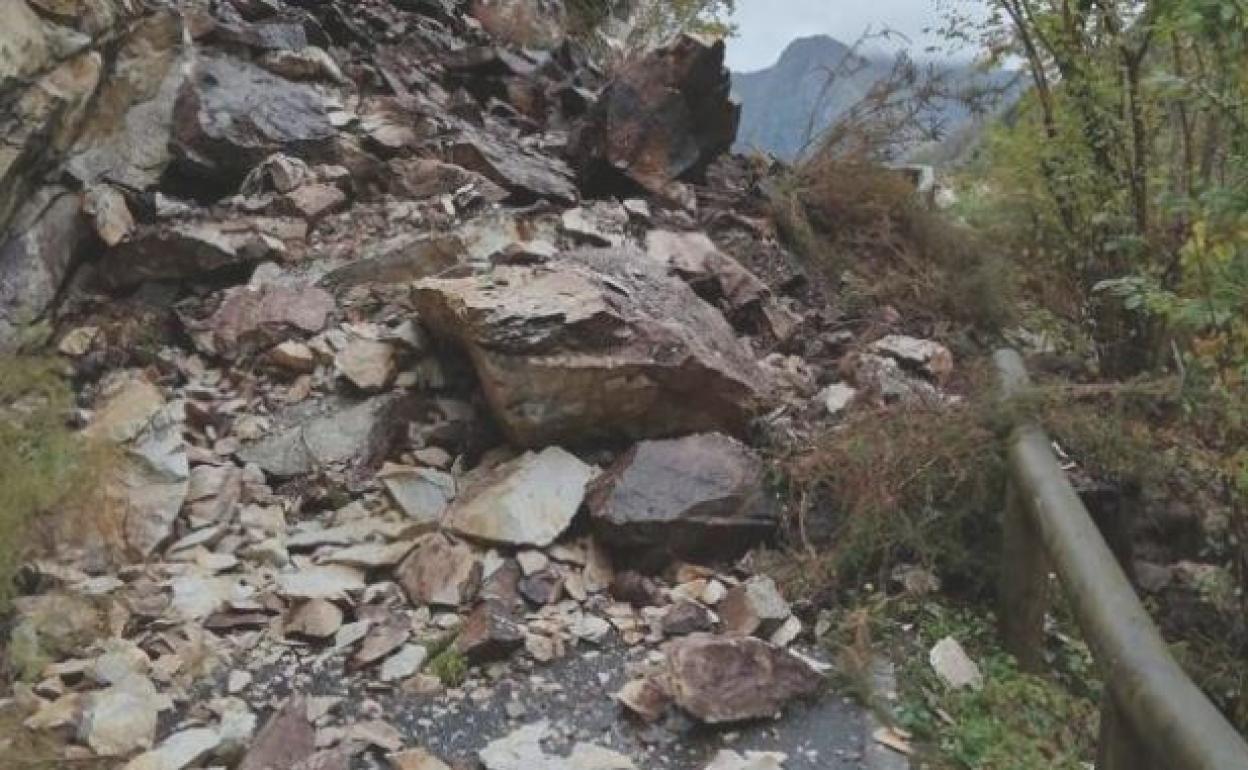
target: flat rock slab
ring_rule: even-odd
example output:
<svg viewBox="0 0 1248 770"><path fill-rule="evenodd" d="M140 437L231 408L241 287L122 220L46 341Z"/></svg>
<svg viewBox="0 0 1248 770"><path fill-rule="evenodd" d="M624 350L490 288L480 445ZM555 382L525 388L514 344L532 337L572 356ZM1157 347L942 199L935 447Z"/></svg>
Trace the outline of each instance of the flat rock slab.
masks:
<svg viewBox="0 0 1248 770"><path fill-rule="evenodd" d="M452 505L443 524L456 533L481 541L517 546L528 545L542 547L552 544L571 524L584 498L586 486L594 474L594 469L559 447L551 447L539 453L528 453L495 469Z"/></svg>

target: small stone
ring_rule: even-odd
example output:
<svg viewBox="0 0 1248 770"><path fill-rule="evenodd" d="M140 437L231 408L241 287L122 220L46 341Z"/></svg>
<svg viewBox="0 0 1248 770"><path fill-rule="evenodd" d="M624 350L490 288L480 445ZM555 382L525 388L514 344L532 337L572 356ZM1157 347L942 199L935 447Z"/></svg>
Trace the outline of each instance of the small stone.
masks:
<svg viewBox="0 0 1248 770"><path fill-rule="evenodd" d="M74 328L64 336L58 345L58 350L61 354L71 357L80 357L88 353L99 335L99 327L89 326Z"/></svg>
<svg viewBox="0 0 1248 770"><path fill-rule="evenodd" d="M411 749L399 753L389 754L387 757L391 770L452 770L451 766L432 754L422 749Z"/></svg>
<svg viewBox="0 0 1248 770"><path fill-rule="evenodd" d="M826 387L815 396L816 402L831 416L836 416L845 410L857 395L857 389L839 382Z"/></svg>
<svg viewBox="0 0 1248 770"><path fill-rule="evenodd" d="M335 356L335 365L339 372L359 389L368 392L380 391L389 387L397 373L397 357L395 347L387 342L357 338L350 341L346 347Z"/></svg>
<svg viewBox="0 0 1248 770"><path fill-rule="evenodd" d="M688 634L701 631L709 631L713 629L714 623L714 617L710 610L698 603L687 601L681 601L670 606L662 617L662 629L665 634L671 636Z"/></svg>
<svg viewBox="0 0 1248 770"><path fill-rule="evenodd" d="M534 550L524 550L516 554L516 559L521 568L523 575L528 576L544 570L549 566L550 562L549 558L542 552Z"/></svg>
<svg viewBox="0 0 1248 770"><path fill-rule="evenodd" d="M776 631L771 634L769 641L774 645L781 647L786 647L793 643L800 635L803 627L801 621L795 616L789 616Z"/></svg>
<svg viewBox="0 0 1248 770"><path fill-rule="evenodd" d="M973 690L980 690L984 686L983 677L978 666L966 653L954 637L946 637L933 646L929 653L929 662L933 669L945 684L953 689L969 688Z"/></svg>
<svg viewBox="0 0 1248 770"><path fill-rule="evenodd" d="M451 465L454 458L445 450L439 447L428 447L416 450L412 453L415 460L419 463L424 465L442 470L448 469Z"/></svg>
<svg viewBox="0 0 1248 770"><path fill-rule="evenodd" d="M401 679L405 679L417 673L424 664L428 655L428 650L423 645L408 644L383 662L380 669L380 677L383 682L391 682Z"/></svg>
<svg viewBox="0 0 1248 770"><path fill-rule="evenodd" d="M285 634L323 640L335 635L342 626L344 616L342 611L335 603L322 599L316 599L303 603L295 608L285 622Z"/></svg>
<svg viewBox="0 0 1248 770"><path fill-rule="evenodd" d="M487 600L480 603L468 617L454 643L455 649L467 657L470 662L479 663L505 658L525 644L525 632L512 617L506 604L495 600Z"/></svg>
<svg viewBox="0 0 1248 770"><path fill-rule="evenodd" d="M412 520L433 527L438 523L456 495L456 483L454 477L445 472L429 468L419 468L397 465L387 465L379 472L378 476L396 505Z"/></svg>
<svg viewBox="0 0 1248 770"><path fill-rule="evenodd" d="M235 670L230 672L227 682L227 692L232 695L236 695L244 691L252 683L252 674L246 671L239 670Z"/></svg>
<svg viewBox="0 0 1248 770"><path fill-rule="evenodd" d="M729 590L719 605L718 610L727 631L734 634L770 636L791 616L791 610L771 578L766 576L757 576Z"/></svg>
<svg viewBox="0 0 1248 770"><path fill-rule="evenodd" d="M711 762L704 770L784 770L784 764L788 757L785 753L772 752L747 751L741 754L731 750L723 749L718 752Z"/></svg>
<svg viewBox="0 0 1248 770"><path fill-rule="evenodd" d="M616 700L632 712L648 722L658 721L663 715L671 701L667 693L649 677L630 681L614 696Z"/></svg>
<svg viewBox="0 0 1248 770"><path fill-rule="evenodd" d="M286 341L276 346L269 351L269 360L275 365L290 372L298 374L309 374L315 371L317 361L315 352L307 345L301 342L293 341Z"/></svg>

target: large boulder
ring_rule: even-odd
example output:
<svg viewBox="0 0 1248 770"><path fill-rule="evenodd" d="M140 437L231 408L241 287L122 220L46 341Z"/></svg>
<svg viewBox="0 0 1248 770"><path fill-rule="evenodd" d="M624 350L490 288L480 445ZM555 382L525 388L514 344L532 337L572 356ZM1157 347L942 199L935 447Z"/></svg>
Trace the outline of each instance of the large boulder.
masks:
<svg viewBox="0 0 1248 770"><path fill-rule="evenodd" d="M299 156L325 148L335 133L320 93L313 87L292 82L244 61L222 57L203 57L196 63L195 71L179 93L174 112L175 153L188 170L216 178L224 183L240 181L249 170L270 155L280 151Z"/></svg>
<svg viewBox="0 0 1248 770"><path fill-rule="evenodd" d="M673 641L667 646L664 684L673 701L693 717L706 724L720 724L772 718L792 699L813 696L821 688L822 678L808 663L784 649L751 637L716 636L698 633Z"/></svg>
<svg viewBox="0 0 1248 770"><path fill-rule="evenodd" d="M713 433L687 436L679 439L640 442L623 455L594 482L586 499L595 532L601 541L619 549L653 552L686 560L731 559L775 529L776 507L765 491L763 462L753 451L729 436Z"/></svg>
<svg viewBox="0 0 1248 770"><path fill-rule="evenodd" d="M470 354L493 413L514 442L523 446L585 442L605 438L650 438L705 431L742 432L766 393L763 375L721 314L644 256L627 250L590 250L565 254L541 266L500 266L491 275L418 281L414 298L422 319L438 334L461 344Z"/></svg>
<svg viewBox="0 0 1248 770"><path fill-rule="evenodd" d="M574 140L573 152L583 173L592 178L605 170L621 174L655 194L669 194L672 181L699 177L716 157L729 150L734 142L740 118L740 106L730 99L731 78L724 64L725 45L722 40L711 43L684 34L669 45L623 65L604 91Z"/></svg>

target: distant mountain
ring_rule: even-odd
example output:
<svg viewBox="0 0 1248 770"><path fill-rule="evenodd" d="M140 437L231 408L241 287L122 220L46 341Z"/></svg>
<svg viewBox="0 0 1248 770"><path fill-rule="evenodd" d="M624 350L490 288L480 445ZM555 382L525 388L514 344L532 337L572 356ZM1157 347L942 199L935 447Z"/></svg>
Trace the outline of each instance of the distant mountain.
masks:
<svg viewBox="0 0 1248 770"><path fill-rule="evenodd" d="M742 119L736 146L738 151L763 150L791 161L802 149L812 128L815 136L866 95L872 85L888 75L893 65L891 57L862 57L852 53L849 46L826 35L797 38L784 51L775 65L756 72L733 73L733 93L742 103ZM963 134L974 120L965 106L951 102L941 106L941 116L948 135ZM953 81L971 83L975 78L1003 84L1014 76L1011 72L980 74L962 64L946 68ZM851 75L838 77L827 92L821 95L827 80L827 71L836 69L857 70Z"/></svg>

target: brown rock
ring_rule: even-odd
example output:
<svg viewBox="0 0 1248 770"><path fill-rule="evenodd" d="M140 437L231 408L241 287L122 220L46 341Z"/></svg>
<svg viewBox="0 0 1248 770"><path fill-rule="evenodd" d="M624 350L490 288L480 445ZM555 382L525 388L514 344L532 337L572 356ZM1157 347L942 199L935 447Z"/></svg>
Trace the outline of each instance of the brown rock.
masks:
<svg viewBox="0 0 1248 770"><path fill-rule="evenodd" d="M647 677L630 681L614 696L616 700L630 711L648 722L654 722L660 719L670 704L671 699L667 692L652 679Z"/></svg>
<svg viewBox="0 0 1248 770"><path fill-rule="evenodd" d="M656 606L662 603L662 594L659 585L649 577L633 571L622 571L615 574L609 588L610 595L618 601L625 602L637 607Z"/></svg>
<svg viewBox="0 0 1248 770"><path fill-rule="evenodd" d="M672 636L685 635L697 632L711 631L714 626L714 618L710 610L704 606L695 602L687 601L680 601L670 606L664 614L661 622L663 633Z"/></svg>
<svg viewBox="0 0 1248 770"><path fill-rule="evenodd" d="M399 753L387 755L387 757L391 770L452 770L450 766L434 755L422 749L410 749Z"/></svg>
<svg viewBox="0 0 1248 770"><path fill-rule="evenodd" d="M670 194L669 186L674 180L698 178L715 158L730 149L735 139L740 117L740 107L730 99L731 80L724 63L725 44L722 40L711 43L684 34L674 42L622 66L604 91L573 143L582 174L591 177L607 168L623 175L655 194Z"/></svg>
<svg viewBox="0 0 1248 770"><path fill-rule="evenodd" d="M316 599L299 604L290 614L285 623L285 632L289 635L301 636L321 640L333 636L341 626L343 621L343 612L335 603L321 599Z"/></svg>
<svg viewBox="0 0 1248 770"><path fill-rule="evenodd" d="M466 620L454 643L455 649L473 663L481 663L505 658L524 645L525 636L523 628L512 618L507 604L492 599L479 603Z"/></svg>
<svg viewBox="0 0 1248 770"><path fill-rule="evenodd" d="M756 454L735 439L719 434L700 434L678 439L641 442L624 454L593 483L586 501L595 532L604 543L620 548L658 552L691 560L733 558L775 527L775 508L764 492L764 466Z"/></svg>
<svg viewBox="0 0 1248 770"><path fill-rule="evenodd" d="M355 338L350 340L335 358L335 366L342 375L360 390L371 392L383 390L392 384L397 373L397 351L390 343L369 339Z"/></svg>
<svg viewBox="0 0 1248 770"><path fill-rule="evenodd" d="M483 175L456 165L429 158L393 159L387 164L391 173L387 183L389 191L397 197L417 199L453 194L467 187L471 188L483 199L491 203L501 202L509 196L508 192Z"/></svg>
<svg viewBox="0 0 1248 770"><path fill-rule="evenodd" d="M413 550L397 569L396 578L413 604L457 607L471 601L476 595L481 583L483 567L477 554L469 545L448 536L434 533L421 538Z"/></svg>
<svg viewBox="0 0 1248 770"><path fill-rule="evenodd" d="M310 184L298 188L283 196L283 202L289 213L302 217L312 224L328 215L344 209L347 203L347 195L337 187L329 184Z"/></svg>
<svg viewBox="0 0 1248 770"><path fill-rule="evenodd" d="M666 649L667 682L674 702L693 717L707 724L719 724L774 717L791 699L814 695L821 686L821 676L801 659L784 650L752 637L721 637L704 634L695 634L669 643Z"/></svg>
<svg viewBox="0 0 1248 770"><path fill-rule="evenodd" d="M148 280L164 280L191 277L229 267L275 258L285 249L280 239L267 233L263 223L242 219L228 222L186 220L168 224L143 225L137 228L130 238L105 254L101 275L115 286L128 286Z"/></svg>
<svg viewBox="0 0 1248 770"><path fill-rule="evenodd" d="M290 697L268 721L255 737L236 770L291 770L300 762L312 756L316 750L316 731L307 717L307 699L300 695Z"/></svg>
<svg viewBox="0 0 1248 770"><path fill-rule="evenodd" d="M130 212L124 196L115 188L110 185L97 185L88 188L83 195L83 212L92 218L96 231L102 241L109 247L115 246L127 237L135 227L135 222Z"/></svg>
<svg viewBox="0 0 1248 770"><path fill-rule="evenodd" d="M735 634L769 637L791 616L790 608L771 578L766 576L756 576L730 589L717 607L726 630Z"/></svg>
<svg viewBox="0 0 1248 770"><path fill-rule="evenodd" d="M257 288L246 286L233 287L222 292L217 309L201 321L184 314L183 319L197 347L205 353L231 359L249 355L294 335L310 335L323 329L334 306L334 299L329 293L315 286L288 286L267 284Z"/></svg>
<svg viewBox="0 0 1248 770"><path fill-rule="evenodd" d="M521 47L530 48L552 48L562 40L567 19L563 3L559 0L472 0L470 7L472 14L493 37Z"/></svg>
<svg viewBox="0 0 1248 770"><path fill-rule="evenodd" d="M350 659L348 667L352 670L357 670L374 664L388 657L407 642L412 632L410 623L403 616L393 615L370 629L358 649Z"/></svg>
<svg viewBox="0 0 1248 770"><path fill-rule="evenodd" d="M422 319L437 333L458 341L468 349L493 412L515 443L528 446L560 442L579 443L624 435L640 438L703 430L743 431L750 416L765 396L762 374L720 313L697 298L690 289L641 256L623 249L573 252L540 267L498 266L491 275L454 279L429 279L416 283L415 299Z"/></svg>

